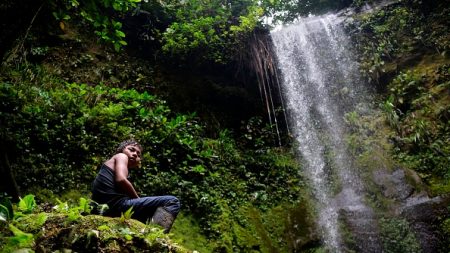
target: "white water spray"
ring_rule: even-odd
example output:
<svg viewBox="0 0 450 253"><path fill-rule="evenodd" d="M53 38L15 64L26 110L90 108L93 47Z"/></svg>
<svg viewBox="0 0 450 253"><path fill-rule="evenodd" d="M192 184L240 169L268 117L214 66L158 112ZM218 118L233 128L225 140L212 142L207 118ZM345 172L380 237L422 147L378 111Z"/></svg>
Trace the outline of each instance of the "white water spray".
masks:
<svg viewBox="0 0 450 253"><path fill-rule="evenodd" d="M311 17L303 19L298 23L275 31L271 34L274 45L280 71L282 75L282 89L290 119L291 129L298 143L298 149L303 161L304 171L313 190L319 212L318 224L321 229L324 243L331 252L341 252L343 243L339 231L338 220L340 209L356 215L351 222L356 228L361 217L372 219L373 211L364 204L362 198L362 187L351 158L346 151L344 113L353 108L362 95L362 91L357 62L353 61L349 50L350 42L340 26L340 20L335 14L317 17ZM362 252L370 252L378 247L377 242L373 242L374 246ZM373 226L360 226L366 230L373 229ZM364 231L365 234L373 234L371 231Z"/></svg>

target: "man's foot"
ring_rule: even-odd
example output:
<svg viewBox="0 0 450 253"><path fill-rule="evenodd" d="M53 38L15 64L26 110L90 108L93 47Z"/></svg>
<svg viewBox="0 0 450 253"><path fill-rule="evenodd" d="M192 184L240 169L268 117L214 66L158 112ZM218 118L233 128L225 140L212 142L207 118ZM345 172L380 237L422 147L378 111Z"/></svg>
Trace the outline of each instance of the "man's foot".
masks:
<svg viewBox="0 0 450 253"><path fill-rule="evenodd" d="M162 207L158 207L153 215L152 220L151 218L152 223L158 224L164 228L164 233L169 233L170 230L174 221L175 217L170 213Z"/></svg>

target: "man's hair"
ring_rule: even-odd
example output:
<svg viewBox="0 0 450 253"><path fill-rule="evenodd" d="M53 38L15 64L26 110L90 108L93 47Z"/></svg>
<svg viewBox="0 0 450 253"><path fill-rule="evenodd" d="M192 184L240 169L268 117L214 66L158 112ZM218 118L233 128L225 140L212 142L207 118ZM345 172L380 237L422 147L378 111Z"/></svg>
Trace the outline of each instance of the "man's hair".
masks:
<svg viewBox="0 0 450 253"><path fill-rule="evenodd" d="M142 147L138 142L133 139L129 139L124 141L119 144L116 150L116 154L121 153L122 153L125 147L129 145L133 145L138 147L141 151L142 152L143 152L143 148Z"/></svg>

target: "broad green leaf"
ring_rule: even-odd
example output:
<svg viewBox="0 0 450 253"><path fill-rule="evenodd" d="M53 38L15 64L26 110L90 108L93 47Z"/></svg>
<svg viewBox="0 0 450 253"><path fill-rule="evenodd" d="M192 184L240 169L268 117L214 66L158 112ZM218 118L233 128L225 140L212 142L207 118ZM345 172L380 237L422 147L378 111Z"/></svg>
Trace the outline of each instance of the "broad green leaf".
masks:
<svg viewBox="0 0 450 253"><path fill-rule="evenodd" d="M125 33L119 30L116 30L115 32L116 36L121 37L121 38L125 37Z"/></svg>
<svg viewBox="0 0 450 253"><path fill-rule="evenodd" d="M34 195L28 194L30 195L26 195L24 198L20 198L20 200L18 204L18 209L24 213L31 213L34 209L36 207L36 203L34 199Z"/></svg>
<svg viewBox="0 0 450 253"><path fill-rule="evenodd" d="M0 212L0 221L5 222L9 221L8 220L8 217L6 213Z"/></svg>
<svg viewBox="0 0 450 253"><path fill-rule="evenodd" d="M6 215L6 219L9 220L13 219L14 215L14 213L11 201L8 198L4 197L0 199L0 213L2 213Z"/></svg>

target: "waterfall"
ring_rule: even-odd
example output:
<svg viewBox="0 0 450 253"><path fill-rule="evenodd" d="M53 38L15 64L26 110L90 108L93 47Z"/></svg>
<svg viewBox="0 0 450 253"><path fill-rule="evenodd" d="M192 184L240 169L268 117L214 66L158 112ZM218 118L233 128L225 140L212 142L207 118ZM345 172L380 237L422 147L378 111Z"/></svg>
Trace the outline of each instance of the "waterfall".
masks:
<svg viewBox="0 0 450 253"><path fill-rule="evenodd" d="M318 226L322 235L323 242L330 252L344 252L346 247L339 229L341 219L346 219L346 223L356 232L353 236L359 245L358 252L382 252L378 235L374 211L364 203L362 184L358 176L358 169L352 164L352 157L348 154L345 139L346 130L344 119L344 113L355 110L356 105L360 106L364 100L364 89L359 74L357 62L352 59L350 39L344 33L340 19L337 15L329 14L318 17L311 17L302 19L297 23L271 32L274 49L281 74L282 91L288 113L291 130L297 142L299 154L303 165L303 171L312 189L318 212Z"/></svg>

